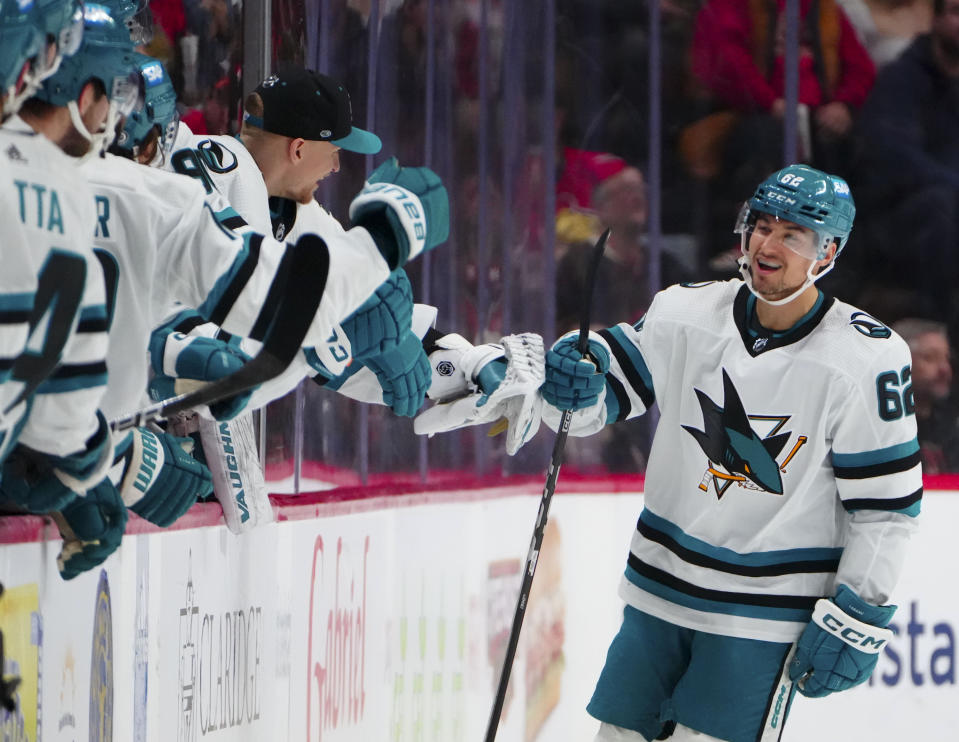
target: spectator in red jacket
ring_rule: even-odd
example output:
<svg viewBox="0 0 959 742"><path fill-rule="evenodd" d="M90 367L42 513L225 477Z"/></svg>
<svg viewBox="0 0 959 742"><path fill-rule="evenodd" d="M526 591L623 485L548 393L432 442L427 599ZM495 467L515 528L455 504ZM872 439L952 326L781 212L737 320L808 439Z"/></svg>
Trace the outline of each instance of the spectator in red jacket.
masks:
<svg viewBox="0 0 959 742"><path fill-rule="evenodd" d="M785 102L786 0L707 0L697 15L691 49L692 71L709 99L711 110L733 111L735 115L724 118L729 124L717 141L723 193L745 193L767 173L782 166ZM852 26L836 0L800 0L799 97L799 159L821 169L843 175L848 169L851 132L855 114L864 102L875 80L875 67ZM719 193L713 216L727 231L739 204L724 203Z"/></svg>

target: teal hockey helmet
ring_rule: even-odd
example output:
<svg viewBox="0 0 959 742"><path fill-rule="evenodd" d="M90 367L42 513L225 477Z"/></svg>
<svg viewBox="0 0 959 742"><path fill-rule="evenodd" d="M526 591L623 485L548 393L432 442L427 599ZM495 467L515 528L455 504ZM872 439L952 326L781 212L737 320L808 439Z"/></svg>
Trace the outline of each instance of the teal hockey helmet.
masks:
<svg viewBox="0 0 959 742"><path fill-rule="evenodd" d="M765 214L812 229L820 237L811 254L799 253L810 259L822 260L831 244L837 244L837 255L845 245L852 228L856 210L849 186L844 179L805 165L795 164L782 169L766 178L756 189L753 195L744 205L737 222L735 233L750 232L759 214Z"/></svg>
<svg viewBox="0 0 959 742"><path fill-rule="evenodd" d="M83 38L77 53L64 59L58 71L45 81L37 97L54 105L65 106L78 98L85 84L92 79L99 79L103 84L112 102L116 103L124 115L131 113L139 98L139 75L136 67L133 45L124 26L117 22L105 6L89 2L83 8Z"/></svg>
<svg viewBox="0 0 959 742"><path fill-rule="evenodd" d="M90 154L101 154L113 140L121 117L129 115L142 104L142 93L133 44L126 28L111 15L107 7L96 3L87 3L83 9L83 40L76 54L64 58L56 73L45 80L36 97L57 106L64 106L69 109L73 125L91 144ZM110 102L109 110L103 126L97 131L88 131L80 115L77 102L85 85L92 80L97 80L103 85Z"/></svg>
<svg viewBox="0 0 959 742"><path fill-rule="evenodd" d="M4 101L12 99L23 81L25 67L28 61L37 56L45 39L37 27L34 9L35 0L0 0L0 91L4 96Z"/></svg>
<svg viewBox="0 0 959 742"><path fill-rule="evenodd" d="M168 154L173 144L178 120L175 91L171 80L164 66L159 60L136 52L135 57L143 88L143 105L128 116L115 144L119 149L135 154L155 126L160 129L160 149L164 154Z"/></svg>
<svg viewBox="0 0 959 742"><path fill-rule="evenodd" d="M40 54L40 82L55 73L59 67L62 58L73 55L79 48L82 41L84 22L82 0L34 0L35 16L38 29L45 37L50 49L47 54Z"/></svg>

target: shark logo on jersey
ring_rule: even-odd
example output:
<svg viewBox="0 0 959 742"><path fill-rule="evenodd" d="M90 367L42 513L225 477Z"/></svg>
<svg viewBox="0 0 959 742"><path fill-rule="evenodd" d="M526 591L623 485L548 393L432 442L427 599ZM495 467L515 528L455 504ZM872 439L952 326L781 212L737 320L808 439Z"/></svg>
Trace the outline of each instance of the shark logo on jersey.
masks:
<svg viewBox="0 0 959 742"><path fill-rule="evenodd" d="M703 415L703 431L689 425L681 426L694 437L708 457L709 463L699 487L704 491L708 491L708 482L712 480L717 499L721 498L733 483L745 488L756 489L778 495L783 495L782 472L808 438L802 435L781 465L776 461L791 435L791 431L780 432L791 416L747 415L740 397L727 372L723 368L724 407L717 404L703 391L695 389ZM767 427L764 436L756 432L754 425Z"/></svg>
<svg viewBox="0 0 959 742"><path fill-rule="evenodd" d="M850 325L854 327L860 333L868 337L879 339L888 339L891 335L891 330L880 321L862 311L857 311L850 316Z"/></svg>

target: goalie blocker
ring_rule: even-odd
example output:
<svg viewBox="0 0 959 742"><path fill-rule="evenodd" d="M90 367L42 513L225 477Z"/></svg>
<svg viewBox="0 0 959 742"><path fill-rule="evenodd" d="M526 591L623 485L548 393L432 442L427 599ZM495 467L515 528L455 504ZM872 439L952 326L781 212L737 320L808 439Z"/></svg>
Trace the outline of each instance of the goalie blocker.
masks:
<svg viewBox="0 0 959 742"><path fill-rule="evenodd" d="M545 377L543 340L534 332L503 337L500 343L474 346L457 334L446 335L435 341L435 349L429 354L434 376L428 396L438 402L415 418L413 431L427 436L469 426L490 423L505 419L507 426L506 452L512 456L539 431L543 400L537 392Z"/></svg>

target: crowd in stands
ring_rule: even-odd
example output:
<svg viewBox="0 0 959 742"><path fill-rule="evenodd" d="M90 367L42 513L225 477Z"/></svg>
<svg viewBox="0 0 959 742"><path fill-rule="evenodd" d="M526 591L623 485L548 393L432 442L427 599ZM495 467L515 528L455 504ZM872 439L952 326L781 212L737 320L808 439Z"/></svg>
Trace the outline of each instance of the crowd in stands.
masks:
<svg viewBox="0 0 959 742"><path fill-rule="evenodd" d="M655 239L650 238L649 51L652 38L648 4L601 0L557 0L553 19L500 0L416 0L297 2L273 0L273 63L326 68L350 86L355 120L370 124L402 161L426 162L443 174L453 199L452 249L410 272L418 299L440 307L439 324L480 342L520 329L538 330L550 339L576 326L582 305L585 255L603 228L613 228L593 312L597 325L638 319L656 289L678 281L734 278L740 246L732 225L750 187L783 164L786 123L794 124L796 159L848 179L858 208L856 225L841 258L844 268L822 281L823 289L902 329L914 353L913 387L927 472L959 470L958 433L950 359L959 328L959 202L959 0L800 0L798 26L787 25L785 0L659 0L661 150ZM238 7L227 0L151 0L160 33L150 53L169 59L191 128L213 132L235 132L241 56ZM634 423L630 433L574 445L571 460L586 469L642 471L649 430ZM358 158L317 196L337 217L365 171ZM407 423L369 410L378 434L397 440L408 434ZM321 459L340 429L331 428L321 443L307 440L307 454ZM798 65L798 107L787 111L791 59ZM470 458L476 442L469 436L439 458ZM417 453L407 447L382 466L412 466ZM547 83L542 53L553 48L552 83ZM292 436L281 435L284 457ZM798 51L790 49L791 30L798 39Z"/></svg>

